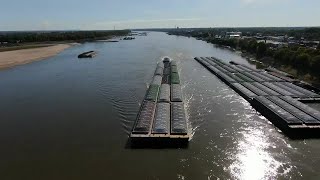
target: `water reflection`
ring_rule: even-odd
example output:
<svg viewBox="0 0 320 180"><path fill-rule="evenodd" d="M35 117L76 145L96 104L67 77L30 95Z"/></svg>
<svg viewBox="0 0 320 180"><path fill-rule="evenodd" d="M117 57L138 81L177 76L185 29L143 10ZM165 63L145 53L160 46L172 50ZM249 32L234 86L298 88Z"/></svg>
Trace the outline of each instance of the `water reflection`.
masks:
<svg viewBox="0 0 320 180"><path fill-rule="evenodd" d="M233 158L233 163L229 166L229 170L233 178L238 179L242 179L246 180L250 179L254 180L259 179L276 179L281 175L285 177L290 171L292 168L292 166L288 166L287 164L276 159L274 152L272 155L272 149L278 148L276 142L271 142L266 135L267 132L271 130L266 127L260 126L252 126L252 123L256 121L255 119L257 115L255 113L247 101L240 99L237 101L241 103L246 107L245 113L239 116L241 122L247 122L244 127L240 130L238 134L240 138L238 139L236 147L235 154L230 156L232 160ZM258 117L262 120L265 117Z"/></svg>
<svg viewBox="0 0 320 180"><path fill-rule="evenodd" d="M235 156L236 160L230 167L232 175L238 179L266 179L275 178L278 170L282 163L277 161L272 156L267 150L269 147L269 143L263 138L264 134L261 130L257 129L257 130L251 132L243 135L243 140L239 141L238 146L238 154Z"/></svg>

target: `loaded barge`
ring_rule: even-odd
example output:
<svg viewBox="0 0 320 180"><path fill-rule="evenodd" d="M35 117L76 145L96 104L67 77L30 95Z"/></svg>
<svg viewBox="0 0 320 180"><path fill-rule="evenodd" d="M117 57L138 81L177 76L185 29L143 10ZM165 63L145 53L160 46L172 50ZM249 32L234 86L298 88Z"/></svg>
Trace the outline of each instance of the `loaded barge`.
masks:
<svg viewBox="0 0 320 180"><path fill-rule="evenodd" d="M158 63L154 75L153 79L149 87L142 103L133 128L130 137L131 146L145 146L149 147L156 146L173 146L184 147L188 145L190 135L188 131L188 126L185 111L183 98L178 70L176 61L172 61L168 58L164 58L163 61Z"/></svg>
<svg viewBox="0 0 320 180"><path fill-rule="evenodd" d="M97 53L94 51L87 51L89 52L80 53L82 54L78 55L78 58L91 58L95 57Z"/></svg>
<svg viewBox="0 0 320 180"><path fill-rule="evenodd" d="M287 77L277 76L266 71L254 69L250 67L241 64L233 63L228 64L214 57L197 57L194 59L201 64L244 98L258 111L267 118L275 125L291 138L320 137L320 112L301 102L319 102L320 99L320 95L314 92L301 87L294 84L294 81L290 81Z"/></svg>

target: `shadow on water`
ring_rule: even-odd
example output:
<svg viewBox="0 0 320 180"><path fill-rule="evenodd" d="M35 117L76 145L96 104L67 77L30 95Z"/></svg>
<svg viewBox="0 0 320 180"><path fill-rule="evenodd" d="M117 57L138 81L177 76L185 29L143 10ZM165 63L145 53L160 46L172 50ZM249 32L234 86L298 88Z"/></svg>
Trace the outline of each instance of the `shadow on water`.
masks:
<svg viewBox="0 0 320 180"><path fill-rule="evenodd" d="M180 140L178 139L173 141L173 140L154 139L145 140L141 140L135 141L130 138L129 137L125 145L126 150L127 149L188 149L189 145L189 141L184 140Z"/></svg>

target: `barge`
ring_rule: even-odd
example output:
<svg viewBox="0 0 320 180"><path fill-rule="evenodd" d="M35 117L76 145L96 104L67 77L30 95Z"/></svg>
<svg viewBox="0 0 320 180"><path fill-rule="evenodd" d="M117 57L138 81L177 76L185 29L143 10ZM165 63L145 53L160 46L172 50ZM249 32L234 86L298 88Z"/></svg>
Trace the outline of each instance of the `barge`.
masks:
<svg viewBox="0 0 320 180"><path fill-rule="evenodd" d="M123 40L134 40L136 38L134 37L124 37Z"/></svg>
<svg viewBox="0 0 320 180"><path fill-rule="evenodd" d="M165 147L171 146L178 147L186 147L188 144L190 135L188 129L188 125L185 112L183 96L180 81L179 74L176 62L168 58L164 58L163 61L158 63L154 75L153 79L147 91L144 99L142 103L130 136L130 143L132 147L152 147L156 146Z"/></svg>
<svg viewBox="0 0 320 180"><path fill-rule="evenodd" d="M207 69L244 98L258 111L267 118L287 135L292 138L320 137L320 112L301 102L320 102L320 95L315 92L296 85L293 80L286 77L281 76L262 70L255 69L241 64L232 62L226 63L221 60L214 57L196 57L195 59Z"/></svg>
<svg viewBox="0 0 320 180"><path fill-rule="evenodd" d="M78 58L92 58L96 56L97 52L93 51L87 51L89 52L80 53L82 54L78 55Z"/></svg>

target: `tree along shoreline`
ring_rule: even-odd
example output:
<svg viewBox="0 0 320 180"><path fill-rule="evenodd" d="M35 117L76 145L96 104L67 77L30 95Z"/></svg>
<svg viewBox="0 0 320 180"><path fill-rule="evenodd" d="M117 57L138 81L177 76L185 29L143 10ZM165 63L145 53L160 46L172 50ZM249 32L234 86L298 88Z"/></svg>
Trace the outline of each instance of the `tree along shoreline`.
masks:
<svg viewBox="0 0 320 180"><path fill-rule="evenodd" d="M69 43L76 42L80 43L84 42L100 40L105 39L109 39L115 36L125 36L127 35L132 31L128 30L115 30L113 31L69 31L47 32L12 32L0 33L0 47L9 47L23 45L32 43L33 44L46 43L44 44L55 43Z"/></svg>
<svg viewBox="0 0 320 180"><path fill-rule="evenodd" d="M320 45L316 48L305 47L298 45L294 45L287 47L274 47L263 40L257 41L254 37L250 37L246 39L229 38L217 38L208 35L208 32L196 31L192 32L176 31L171 31L167 34L173 35L177 35L189 37L193 37L199 39L205 40L206 42L214 44L221 47L228 47L231 49L237 50L242 52L243 56L245 56L257 59L258 62L262 62L265 66L261 67L261 63L256 63L258 68L264 68L270 66L285 72L293 76L297 79L310 83L317 87L320 87Z"/></svg>
<svg viewBox="0 0 320 180"><path fill-rule="evenodd" d="M208 39L207 41L213 44L224 46L228 46L235 49L240 50L241 52L254 57L259 61L265 64L265 65L274 67L288 73L301 80L311 83L320 83L320 53L319 46L317 49L298 46L283 47L279 48L274 48L270 46L264 42L259 42L254 39L249 40L243 39Z"/></svg>

